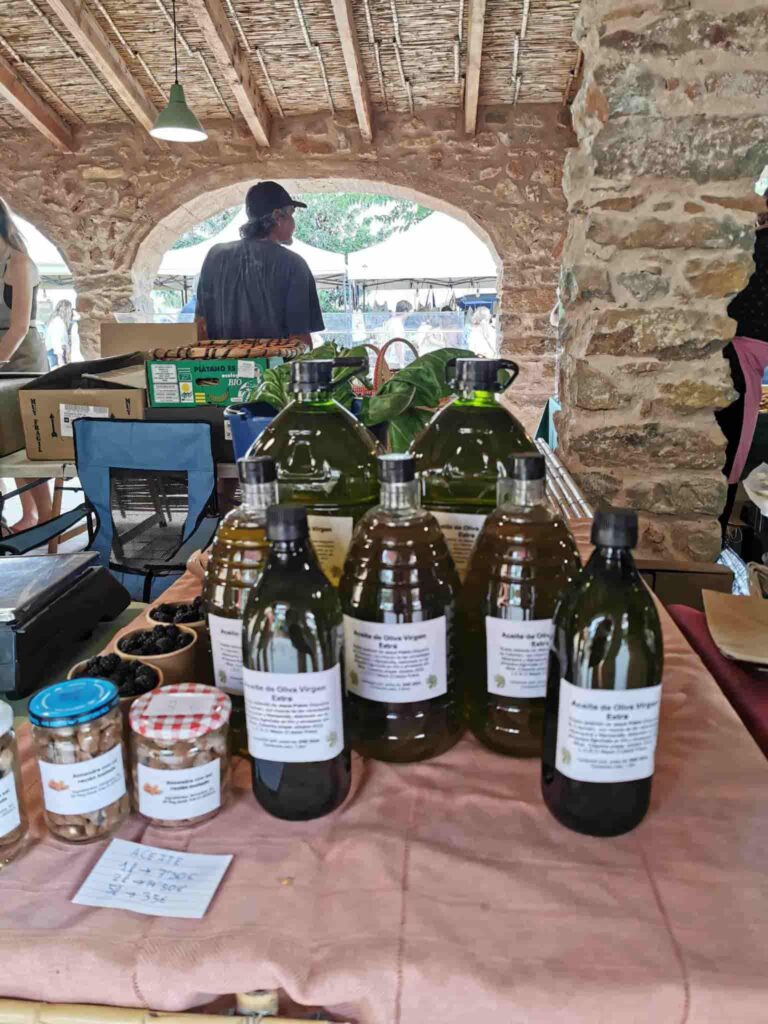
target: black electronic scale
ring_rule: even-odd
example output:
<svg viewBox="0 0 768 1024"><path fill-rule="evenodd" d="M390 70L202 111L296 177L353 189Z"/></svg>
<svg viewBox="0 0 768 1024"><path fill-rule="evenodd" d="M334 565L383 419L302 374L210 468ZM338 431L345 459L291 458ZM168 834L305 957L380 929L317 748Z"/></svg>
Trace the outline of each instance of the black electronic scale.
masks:
<svg viewBox="0 0 768 1024"><path fill-rule="evenodd" d="M129 605L129 592L101 565L95 551L57 555L0 557L0 694L12 700L27 697L58 672L62 678L77 659L77 648L100 621L113 619Z"/></svg>

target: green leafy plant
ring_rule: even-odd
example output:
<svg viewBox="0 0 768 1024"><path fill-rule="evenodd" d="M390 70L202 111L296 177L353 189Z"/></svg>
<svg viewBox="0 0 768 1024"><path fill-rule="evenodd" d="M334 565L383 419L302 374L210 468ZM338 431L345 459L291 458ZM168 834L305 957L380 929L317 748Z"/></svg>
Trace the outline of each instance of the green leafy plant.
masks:
<svg viewBox="0 0 768 1024"><path fill-rule="evenodd" d="M253 390L249 402L266 402L280 412L292 400L294 395L289 391L291 362L298 361L325 359L333 359L339 357L355 357L364 358L366 368L368 364L368 350L361 346L348 349L341 348L332 342L328 342L317 348L300 356L293 360L265 370L262 379ZM351 407L354 396L351 385L352 378L358 377L365 386L370 387L370 383L365 375L351 367L342 367L335 370L333 377L334 385L333 398L347 408Z"/></svg>

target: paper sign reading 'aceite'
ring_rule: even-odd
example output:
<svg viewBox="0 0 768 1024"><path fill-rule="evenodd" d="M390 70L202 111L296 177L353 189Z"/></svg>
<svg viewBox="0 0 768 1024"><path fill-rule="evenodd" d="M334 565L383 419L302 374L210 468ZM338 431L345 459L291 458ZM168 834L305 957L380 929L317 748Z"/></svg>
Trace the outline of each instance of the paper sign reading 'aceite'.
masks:
<svg viewBox="0 0 768 1024"><path fill-rule="evenodd" d="M198 919L203 917L232 859L232 855L214 855L190 854L143 845L119 839L113 839L71 902L79 905L127 910L152 916Z"/></svg>

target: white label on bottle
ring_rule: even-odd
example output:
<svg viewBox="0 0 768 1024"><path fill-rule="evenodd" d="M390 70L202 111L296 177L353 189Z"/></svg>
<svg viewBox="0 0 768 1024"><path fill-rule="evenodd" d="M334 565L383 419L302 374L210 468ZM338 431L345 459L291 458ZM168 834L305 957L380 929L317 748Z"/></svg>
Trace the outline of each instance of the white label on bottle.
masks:
<svg viewBox="0 0 768 1024"><path fill-rule="evenodd" d="M512 621L486 616L487 672L487 688L489 693L516 698L543 698L546 694L549 652L553 631L552 619L543 619L523 621Z"/></svg>
<svg viewBox="0 0 768 1024"><path fill-rule="evenodd" d="M220 758L215 759L204 765L180 770L163 770L137 764L138 799L140 812L148 817L163 820L179 820L198 817L219 809L221 802Z"/></svg>
<svg viewBox="0 0 768 1024"><path fill-rule="evenodd" d="M118 744L107 752L89 760L72 764L55 764L38 760L45 808L51 812L64 815L76 815L94 812L106 807L118 800L126 793L122 746Z"/></svg>
<svg viewBox="0 0 768 1024"><path fill-rule="evenodd" d="M331 760L343 751L344 735L340 664L327 670L304 673L272 673L244 668L243 675L249 753L256 758L280 762L299 763Z"/></svg>
<svg viewBox="0 0 768 1024"><path fill-rule="evenodd" d="M0 839L17 828L21 823L14 773L12 772L0 780Z"/></svg>
<svg viewBox="0 0 768 1024"><path fill-rule="evenodd" d="M211 643L215 682L217 686L229 692L242 693L243 687L242 621L208 613L208 624Z"/></svg>
<svg viewBox="0 0 768 1024"><path fill-rule="evenodd" d="M461 579L465 577L473 547L476 539L485 521L485 515L446 512L446 511L431 510L442 530L450 553L452 557L458 573Z"/></svg>
<svg viewBox="0 0 768 1024"><path fill-rule="evenodd" d="M556 770L574 781L614 783L627 782L648 778L653 775L661 696L661 684L629 690L599 690L578 687L563 679L560 688L557 737Z"/></svg>
<svg viewBox="0 0 768 1024"><path fill-rule="evenodd" d="M444 695L447 691L446 616L418 623L388 625L363 621L344 615L344 627L345 679L348 692L370 700L392 703L408 703L427 700Z"/></svg>
<svg viewBox="0 0 768 1024"><path fill-rule="evenodd" d="M353 517L336 516L308 515L308 522L310 539L323 572L334 586L337 586L341 578L344 562L351 542L354 524Z"/></svg>
<svg viewBox="0 0 768 1024"><path fill-rule="evenodd" d="M110 418L110 410L108 407L100 406L65 404L61 403L59 407L60 415L60 429L62 437L73 437L73 424L76 419L85 417Z"/></svg>

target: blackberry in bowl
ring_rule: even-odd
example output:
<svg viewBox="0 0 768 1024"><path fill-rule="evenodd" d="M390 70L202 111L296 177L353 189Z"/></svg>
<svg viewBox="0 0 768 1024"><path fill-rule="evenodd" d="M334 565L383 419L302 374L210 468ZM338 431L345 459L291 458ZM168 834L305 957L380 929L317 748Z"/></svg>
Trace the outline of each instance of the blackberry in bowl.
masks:
<svg viewBox="0 0 768 1024"><path fill-rule="evenodd" d="M162 603L149 608L147 615L149 620L156 623L197 626L203 625L205 621L205 614L202 596L198 596L192 602L184 603Z"/></svg>
<svg viewBox="0 0 768 1024"><path fill-rule="evenodd" d="M129 660L113 652L108 654L95 656L74 666L68 674L68 679L91 677L110 681L116 686L121 699L131 699L149 692L163 683L163 672L156 667L138 660Z"/></svg>
<svg viewBox="0 0 768 1024"><path fill-rule="evenodd" d="M117 653L125 659L142 661L162 670L165 684L195 681L195 649L198 638L197 632L187 625L159 624L150 629L136 629L122 636L117 643Z"/></svg>

